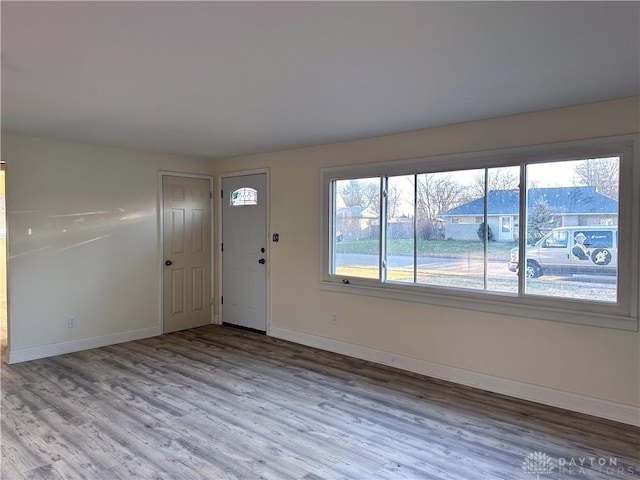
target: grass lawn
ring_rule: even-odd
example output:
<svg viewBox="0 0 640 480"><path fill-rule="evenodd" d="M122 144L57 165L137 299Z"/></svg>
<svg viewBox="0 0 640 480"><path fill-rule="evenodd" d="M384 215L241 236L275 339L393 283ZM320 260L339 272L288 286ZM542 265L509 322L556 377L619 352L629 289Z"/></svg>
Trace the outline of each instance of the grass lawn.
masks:
<svg viewBox="0 0 640 480"><path fill-rule="evenodd" d="M450 258L464 258L482 259L484 250L482 242L473 240L417 240L417 256L424 256ZM359 240L357 241L345 241L336 243L336 253L369 254L377 254L379 249L379 242L375 240ZM413 239L393 239L388 241L387 248L388 256L414 256ZM508 261L510 250L517 245L513 242L494 242L489 244L488 253L488 260L503 260Z"/></svg>
<svg viewBox="0 0 640 480"><path fill-rule="evenodd" d="M585 281L569 277L545 277L534 279L527 279L525 288L528 294L539 295L543 297L577 299L592 301L596 299L600 301L615 302L617 297L616 284ZM418 275L417 285L436 287L452 287L458 289L469 289L475 291L484 291L482 275L476 274L467 274L463 272L450 271L446 273L440 272L436 268L432 270L421 270ZM517 278L514 274L513 278L494 276L489 277L486 291L507 294L518 294ZM379 278L379 267L365 266L340 266L335 273L342 276L375 279ZM388 272L387 280L393 282L405 282L413 285L413 272L411 267L403 269L393 269Z"/></svg>

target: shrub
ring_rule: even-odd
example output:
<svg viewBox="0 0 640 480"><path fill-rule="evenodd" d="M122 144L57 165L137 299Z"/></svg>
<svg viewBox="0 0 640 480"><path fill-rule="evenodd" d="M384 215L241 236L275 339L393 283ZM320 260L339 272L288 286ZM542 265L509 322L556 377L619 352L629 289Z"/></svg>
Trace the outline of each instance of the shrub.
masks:
<svg viewBox="0 0 640 480"><path fill-rule="evenodd" d="M477 231L477 235L480 240L484 242L485 236L485 222L481 223ZM490 225L488 227L487 238L489 242L495 242L495 237L491 228Z"/></svg>

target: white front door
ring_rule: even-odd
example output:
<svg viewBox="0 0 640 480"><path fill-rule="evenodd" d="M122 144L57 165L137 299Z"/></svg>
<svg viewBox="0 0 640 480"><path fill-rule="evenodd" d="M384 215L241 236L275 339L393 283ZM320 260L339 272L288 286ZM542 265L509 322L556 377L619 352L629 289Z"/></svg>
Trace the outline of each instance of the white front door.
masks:
<svg viewBox="0 0 640 480"><path fill-rule="evenodd" d="M210 179L164 175L162 179L163 203L163 328L164 333L197 327L211 323L211 186Z"/></svg>
<svg viewBox="0 0 640 480"><path fill-rule="evenodd" d="M222 323L250 328L260 331L266 331L267 291L267 217L266 174L254 174L222 178L222 205Z"/></svg>

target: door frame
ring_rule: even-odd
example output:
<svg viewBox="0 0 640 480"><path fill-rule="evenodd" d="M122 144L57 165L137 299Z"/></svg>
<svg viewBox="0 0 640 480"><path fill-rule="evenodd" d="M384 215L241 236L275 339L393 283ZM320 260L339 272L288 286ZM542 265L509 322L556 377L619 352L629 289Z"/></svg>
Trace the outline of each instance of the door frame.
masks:
<svg viewBox="0 0 640 480"><path fill-rule="evenodd" d="M165 329L164 320L164 277L163 272L164 268L164 234L163 177L168 176L206 179L209 181L210 199L210 226L211 230L209 250L210 248L210 279L211 283L210 300L211 307L210 312L210 324L216 324L217 322L212 302L214 298L215 285L214 282L215 276L214 269L215 265L214 248L214 208L213 197L214 177L211 175L169 171L162 170L158 172L158 206L159 228L158 234L159 238L159 252L158 269L160 281L160 294L159 298L160 318L160 327L163 334Z"/></svg>
<svg viewBox="0 0 640 480"><path fill-rule="evenodd" d="M4 197L5 207L4 211L5 233L4 272L0 274L4 274L4 291L0 293L4 296L5 308L5 318L0 320L0 321L4 321L6 332L6 348L4 356L0 358L0 363L3 359L8 364L10 363L11 351L11 325L9 313L9 276L10 272L9 257L9 230L7 210L7 169L8 165L5 160L0 160L0 170L4 173L2 181L4 182Z"/></svg>
<svg viewBox="0 0 640 480"><path fill-rule="evenodd" d="M218 281L217 285L219 286L216 300L219 306L219 324L223 323L224 318L223 314L224 306L221 301L223 289L223 270L222 266L223 262L222 242L223 236L223 215L221 197L219 193L222 189L224 178L244 176L250 175L265 174L266 230L265 246L266 250L265 254L266 262L266 298L265 313L266 335L270 336L270 250L271 237L270 224L270 175L269 168L255 169L241 171L236 171L219 174L217 178L216 187L217 210L218 216L218 234L217 238L216 251L220 256L219 267L217 273Z"/></svg>
<svg viewBox="0 0 640 480"><path fill-rule="evenodd" d="M513 241L514 237L514 220L513 215L499 215L499 240L504 241L504 240ZM509 231L507 235L502 231L503 227L503 219L508 217L509 221Z"/></svg>

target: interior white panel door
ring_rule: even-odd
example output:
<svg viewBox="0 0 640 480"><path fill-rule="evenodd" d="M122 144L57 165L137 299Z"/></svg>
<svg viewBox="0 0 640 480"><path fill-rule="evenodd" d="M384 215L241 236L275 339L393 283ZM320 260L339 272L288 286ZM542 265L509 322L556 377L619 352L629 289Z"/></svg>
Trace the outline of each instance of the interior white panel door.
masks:
<svg viewBox="0 0 640 480"><path fill-rule="evenodd" d="M165 175L162 180L163 190L163 270L163 329L165 333L192 328L208 324L211 320L211 214L210 183L209 179Z"/></svg>
<svg viewBox="0 0 640 480"><path fill-rule="evenodd" d="M266 264L267 232L266 173L240 176L223 178L222 187L222 268L223 272L222 285L222 319L224 323L245 327L266 332L267 292L267 268Z"/></svg>

